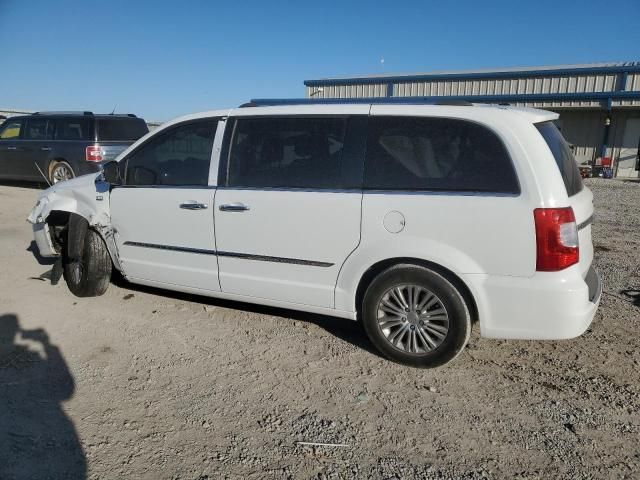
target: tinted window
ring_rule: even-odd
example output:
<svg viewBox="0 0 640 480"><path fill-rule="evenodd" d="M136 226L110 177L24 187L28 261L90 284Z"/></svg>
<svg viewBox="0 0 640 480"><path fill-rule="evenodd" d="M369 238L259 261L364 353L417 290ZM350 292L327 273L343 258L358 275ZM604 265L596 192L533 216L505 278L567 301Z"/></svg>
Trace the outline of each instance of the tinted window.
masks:
<svg viewBox="0 0 640 480"><path fill-rule="evenodd" d="M246 118L237 120L231 144L228 171L228 185L240 187L337 188L342 188L342 157L346 125L346 119L329 117L315 118L272 118Z"/></svg>
<svg viewBox="0 0 640 480"><path fill-rule="evenodd" d="M122 118L118 119L100 119L97 121L98 129L98 141L134 141L140 138L148 132L148 128L144 120L137 118Z"/></svg>
<svg viewBox="0 0 640 480"><path fill-rule="evenodd" d="M61 140L92 140L92 133L90 130L91 123L88 119L82 118L65 118L56 120L56 139Z"/></svg>
<svg viewBox="0 0 640 480"><path fill-rule="evenodd" d="M53 122L49 120L45 119L36 118L32 118L27 120L26 124L25 133L25 138L32 140L46 140L52 138L53 128Z"/></svg>
<svg viewBox="0 0 640 480"><path fill-rule="evenodd" d="M474 191L504 193L519 193L518 182L509 156L503 144L493 132L477 124L461 120L438 118L400 117L370 117L365 172L365 189Z"/></svg>
<svg viewBox="0 0 640 480"><path fill-rule="evenodd" d="M12 120L10 119L5 121L0 132L0 139L10 139L19 138L20 136L22 125L22 120Z"/></svg>
<svg viewBox="0 0 640 480"><path fill-rule="evenodd" d="M581 191L583 187L583 183L578 166L570 147L556 126L551 122L544 122L536 125L536 126L548 145L555 159L563 179L567 192L568 196L572 196Z"/></svg>
<svg viewBox="0 0 640 480"><path fill-rule="evenodd" d="M187 124L175 127L151 140L135 151L127 158L126 185L207 185L212 147L218 120L208 120L206 121Z"/></svg>

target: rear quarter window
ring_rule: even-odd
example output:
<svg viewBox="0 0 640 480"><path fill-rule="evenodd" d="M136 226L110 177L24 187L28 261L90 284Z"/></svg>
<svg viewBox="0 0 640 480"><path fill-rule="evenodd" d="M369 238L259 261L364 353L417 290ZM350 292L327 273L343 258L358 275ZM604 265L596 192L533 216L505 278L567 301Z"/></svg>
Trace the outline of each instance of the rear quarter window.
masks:
<svg viewBox="0 0 640 480"><path fill-rule="evenodd" d="M58 140L65 140L88 141L93 140L92 123L89 119L82 117L71 117L69 118L59 118L55 120L55 138Z"/></svg>
<svg viewBox="0 0 640 480"><path fill-rule="evenodd" d="M137 118L122 118L120 119L100 119L97 121L98 137L98 141L133 141L137 140L148 133L148 128L144 120Z"/></svg>
<svg viewBox="0 0 640 480"><path fill-rule="evenodd" d="M583 188L583 184L578 165L571 150L569 145L553 122L536 123L536 127L544 139L553 155L562 177L568 196L572 196L580 192Z"/></svg>
<svg viewBox="0 0 640 480"><path fill-rule="evenodd" d="M421 117L370 117L364 183L366 189L482 192L516 194L520 193L519 183L510 157L504 145L494 132L483 126L469 121L457 119Z"/></svg>

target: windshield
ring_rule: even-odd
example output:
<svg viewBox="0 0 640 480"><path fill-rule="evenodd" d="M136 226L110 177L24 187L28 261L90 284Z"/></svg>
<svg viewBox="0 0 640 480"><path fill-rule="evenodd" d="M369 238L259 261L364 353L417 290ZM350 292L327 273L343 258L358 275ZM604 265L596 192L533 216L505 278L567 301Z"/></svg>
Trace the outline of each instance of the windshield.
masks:
<svg viewBox="0 0 640 480"><path fill-rule="evenodd" d="M560 171L567 191L568 196L572 196L580 192L583 188L583 184L579 169L569 145L553 122L544 122L535 125L545 140L553 155Z"/></svg>
<svg viewBox="0 0 640 480"><path fill-rule="evenodd" d="M140 138L148 132L148 128L144 120L139 118L116 118L112 119L98 119L98 141L134 141Z"/></svg>

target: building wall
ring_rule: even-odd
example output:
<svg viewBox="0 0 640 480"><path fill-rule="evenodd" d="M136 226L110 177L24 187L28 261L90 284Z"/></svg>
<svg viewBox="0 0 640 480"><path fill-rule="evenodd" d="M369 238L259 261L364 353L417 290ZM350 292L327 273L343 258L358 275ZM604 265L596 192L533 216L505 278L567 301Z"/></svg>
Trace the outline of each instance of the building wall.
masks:
<svg viewBox="0 0 640 480"><path fill-rule="evenodd" d="M450 72L396 76L380 76L342 79L312 80L305 82L306 96L316 98L417 97L464 97L473 102L473 96L489 96L491 102L497 100L490 96L519 95L547 95L547 101L516 98L507 101L512 105L547 109L560 113L560 125L566 139L576 147L575 152L578 162L594 162L601 154L605 132L605 122L609 117L611 122L605 155L616 162L622 152L625 158L629 157L632 146L622 146L627 120L640 117L640 100L636 94L640 91L640 74L637 61L627 63L548 67L502 71ZM631 99L611 98L607 93L636 95ZM596 100L571 97L571 95L595 93ZM626 169L625 174L639 175ZM569 95L561 99L555 95Z"/></svg>

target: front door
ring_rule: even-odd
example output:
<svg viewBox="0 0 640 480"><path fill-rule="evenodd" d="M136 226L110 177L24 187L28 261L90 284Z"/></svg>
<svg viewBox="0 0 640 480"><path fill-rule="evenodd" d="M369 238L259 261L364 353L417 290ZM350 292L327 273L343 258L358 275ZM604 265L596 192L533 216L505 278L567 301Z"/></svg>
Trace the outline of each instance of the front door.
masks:
<svg viewBox="0 0 640 480"><path fill-rule="evenodd" d="M220 181L215 203L215 223L221 287L223 292L298 304L332 308L337 277L343 262L360 244L361 186L364 147L356 139L365 139L366 116L355 117L326 115L314 117L236 117L226 162L222 161ZM357 113L368 113L368 106L356 107Z"/></svg>
<svg viewBox="0 0 640 480"><path fill-rule="evenodd" d="M210 118L178 124L151 138L122 160L121 171L125 170L124 185L113 188L110 199L112 221L120 260L125 276L133 281L212 291L220 291L215 247L213 213L215 187L209 186L209 173L214 139L219 119Z"/></svg>
<svg viewBox="0 0 640 480"><path fill-rule="evenodd" d="M10 179L23 179L18 168L23 148L22 132L24 125L24 121L20 119L7 119L0 130L0 177Z"/></svg>

